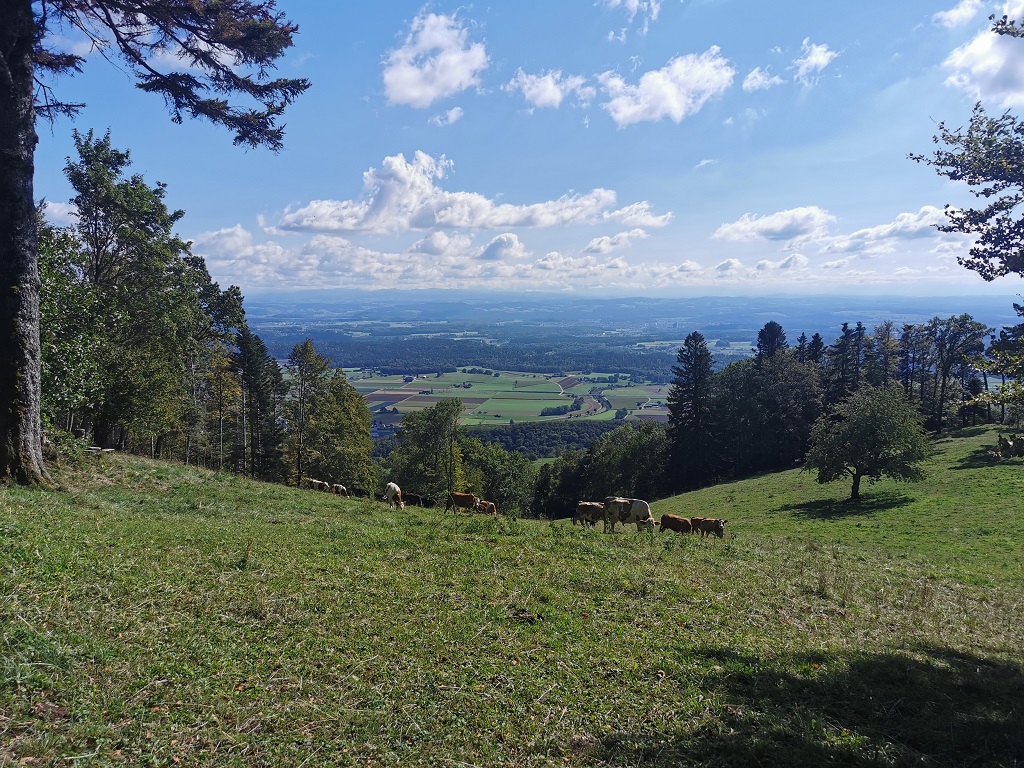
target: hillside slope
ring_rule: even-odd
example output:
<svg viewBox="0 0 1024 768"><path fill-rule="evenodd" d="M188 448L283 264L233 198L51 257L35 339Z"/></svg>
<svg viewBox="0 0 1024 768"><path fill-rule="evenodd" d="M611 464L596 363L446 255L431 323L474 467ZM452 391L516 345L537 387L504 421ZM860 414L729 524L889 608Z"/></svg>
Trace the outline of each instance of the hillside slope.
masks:
<svg viewBox="0 0 1024 768"><path fill-rule="evenodd" d="M924 484L871 486L862 506L842 505L842 486L818 486L809 474L781 473L656 502L654 511L699 511L731 518L724 541L629 531L611 536L567 524L446 515L436 510L389 511L386 507L118 455L98 467L55 471L65 490L49 493L16 488L0 490L0 765L81 761L91 765L683 765L1010 765L1024 753L1024 702L1021 462L992 464L983 452L993 433L978 430L938 443Z"/></svg>

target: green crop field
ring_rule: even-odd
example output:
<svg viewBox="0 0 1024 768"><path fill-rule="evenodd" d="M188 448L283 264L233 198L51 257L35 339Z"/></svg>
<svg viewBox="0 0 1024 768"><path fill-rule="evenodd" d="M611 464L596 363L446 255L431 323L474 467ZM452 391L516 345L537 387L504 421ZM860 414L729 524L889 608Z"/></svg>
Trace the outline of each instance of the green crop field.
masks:
<svg viewBox="0 0 1024 768"><path fill-rule="evenodd" d="M517 520L388 507L122 455L52 469L60 491L0 488L0 765L373 766L1013 766L1024 756L1024 460L996 461L987 452L995 431L977 428L937 442L921 483L871 485L860 505L846 505L844 484L821 486L795 469L654 502L655 515L670 511L728 518L724 540L574 527L567 521Z"/></svg>

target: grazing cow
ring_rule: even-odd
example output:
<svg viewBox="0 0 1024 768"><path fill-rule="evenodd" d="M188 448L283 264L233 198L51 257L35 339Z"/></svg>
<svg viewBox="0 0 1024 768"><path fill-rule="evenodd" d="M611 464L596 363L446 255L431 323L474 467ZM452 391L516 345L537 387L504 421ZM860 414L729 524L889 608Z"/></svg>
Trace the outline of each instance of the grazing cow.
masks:
<svg viewBox="0 0 1024 768"><path fill-rule="evenodd" d="M478 500L474 508L480 512L495 515L497 515L495 503L481 499Z"/></svg>
<svg viewBox="0 0 1024 768"><path fill-rule="evenodd" d="M692 524L690 519L672 514L663 514L660 521L660 531L670 530L680 533L692 533Z"/></svg>
<svg viewBox="0 0 1024 768"><path fill-rule="evenodd" d="M407 505L423 507L424 506L423 497L419 494L411 492L403 493L403 499Z"/></svg>
<svg viewBox="0 0 1024 768"><path fill-rule="evenodd" d="M308 479L308 483L310 488L317 491L326 491L330 489L330 484L320 480L312 479Z"/></svg>
<svg viewBox="0 0 1024 768"><path fill-rule="evenodd" d="M331 490L334 494L348 497L350 494L348 490L344 485L335 483L331 486Z"/></svg>
<svg viewBox="0 0 1024 768"><path fill-rule="evenodd" d="M405 506L400 488L395 482L389 482L385 487L385 497L389 507L396 507L404 510Z"/></svg>
<svg viewBox="0 0 1024 768"><path fill-rule="evenodd" d="M703 521L708 519L703 517L690 517L691 527L691 534L697 534L700 530L700 525Z"/></svg>
<svg viewBox="0 0 1024 768"><path fill-rule="evenodd" d="M575 512L572 519L574 525L578 524L582 525L587 524L595 526L599 520L604 519L604 504L600 502L588 501L579 501Z"/></svg>
<svg viewBox="0 0 1024 768"><path fill-rule="evenodd" d="M351 487L350 492L351 497L368 499L371 498L371 493L367 490L357 487Z"/></svg>
<svg viewBox="0 0 1024 768"><path fill-rule="evenodd" d="M724 527L728 520L723 519L705 518L700 521L699 526L700 533L702 538L708 535L714 535L722 539L724 535Z"/></svg>
<svg viewBox="0 0 1024 768"><path fill-rule="evenodd" d="M460 509L464 509L468 512L472 512L476 505L478 497L471 493L466 493L450 492L448 498L445 509L446 513L450 508L454 513Z"/></svg>
<svg viewBox="0 0 1024 768"><path fill-rule="evenodd" d="M635 523L639 533L646 529L652 533L656 525L648 503L639 499L629 499L618 497L607 497L604 502L605 512L604 520L605 524L604 530L614 532L615 522L621 522L624 526L630 523Z"/></svg>

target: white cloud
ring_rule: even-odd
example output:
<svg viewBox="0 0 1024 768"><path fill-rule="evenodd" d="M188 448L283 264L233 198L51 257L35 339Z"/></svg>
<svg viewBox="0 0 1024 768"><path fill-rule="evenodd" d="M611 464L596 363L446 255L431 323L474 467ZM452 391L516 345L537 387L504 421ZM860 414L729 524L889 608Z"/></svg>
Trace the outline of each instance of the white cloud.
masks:
<svg viewBox="0 0 1024 768"><path fill-rule="evenodd" d="M809 260L801 254L793 254L778 262L773 262L769 260L762 260L755 265L755 269L762 271L792 271L804 269L808 266Z"/></svg>
<svg viewBox="0 0 1024 768"><path fill-rule="evenodd" d="M648 201L638 202L613 211L617 196L613 190L597 188L585 194L569 193L555 200L523 205L499 204L481 194L470 192L449 192L437 186L434 180L445 178L453 164L444 155L436 158L418 150L410 162L401 154L385 158L380 169L372 168L363 174L364 200L315 200L295 210L286 210L281 219L280 228L292 231L351 231L392 232L441 228L458 229L505 229L515 227L551 227L560 225L614 221L630 226L665 226L672 213L657 216L651 213Z"/></svg>
<svg viewBox="0 0 1024 768"><path fill-rule="evenodd" d="M652 22L656 21L661 9L661 0L604 0L610 8L622 8L626 11L630 24L634 21L639 14L641 22L639 33L643 35L647 33ZM615 36L613 32L609 32L609 40L624 41L626 29L622 29L619 36Z"/></svg>
<svg viewBox="0 0 1024 768"><path fill-rule="evenodd" d="M472 243L472 238L465 235L457 235L451 236L441 231L432 232L422 239L413 244L411 250L415 252L438 256L456 256L467 253Z"/></svg>
<svg viewBox="0 0 1024 768"><path fill-rule="evenodd" d="M76 224L78 219L78 207L72 204L46 201L45 213L46 219L56 226L70 226Z"/></svg>
<svg viewBox="0 0 1024 768"><path fill-rule="evenodd" d="M717 164L718 161L713 159L703 159L696 164L695 168L701 168L712 165Z"/></svg>
<svg viewBox="0 0 1024 768"><path fill-rule="evenodd" d="M563 76L561 70L551 70L542 74L530 75L519 69L511 81L502 88L509 92L521 91L527 102L535 107L548 108L558 108L568 95L575 94L577 99L582 105L586 105L596 95L596 89L586 85L586 78L579 76Z"/></svg>
<svg viewBox="0 0 1024 768"><path fill-rule="evenodd" d="M454 107L446 112L432 117L428 120L429 124L439 127L453 124L463 116L464 112L461 107Z"/></svg>
<svg viewBox="0 0 1024 768"><path fill-rule="evenodd" d="M511 233L504 233L493 238L480 252L476 258L488 261L498 261L521 260L527 258L529 254L526 248L516 235Z"/></svg>
<svg viewBox="0 0 1024 768"><path fill-rule="evenodd" d="M841 269L847 266L850 262L850 258L846 258L823 263L821 266L824 269Z"/></svg>
<svg viewBox="0 0 1024 768"><path fill-rule="evenodd" d="M982 0L962 0L955 6L949 10L937 12L932 17L933 23L949 28L954 28L965 24L975 17L982 6Z"/></svg>
<svg viewBox="0 0 1024 768"><path fill-rule="evenodd" d="M829 49L826 44L812 44L809 38L805 38L802 43L802 55L793 61L793 67L796 71L794 78L803 85L810 86L816 83L819 75L839 54Z"/></svg>
<svg viewBox="0 0 1024 768"><path fill-rule="evenodd" d="M409 32L402 46L390 52L385 63L383 78L388 101L393 104L404 104L418 108L427 108L436 101L478 85L480 73L488 66L488 57L483 43L469 43L467 29L453 16L420 13L413 21Z"/></svg>
<svg viewBox="0 0 1024 768"><path fill-rule="evenodd" d="M936 225L949 222L942 208L926 205L915 213L901 213L892 222L858 230L848 235L837 236L824 243L821 249L823 253L847 253L864 252L871 254L891 252L894 248L892 241L928 237L937 235Z"/></svg>
<svg viewBox="0 0 1024 768"><path fill-rule="evenodd" d="M952 74L946 79L946 84L964 91L973 99L993 103L1002 108L1008 108L1024 106L1024 57L1020 53L1021 42L1017 39L986 30L964 45L954 50L943 63L946 68L952 70ZM1020 15L1016 7L1007 3L1003 10L1014 19ZM1024 3L1018 3L1020 12L1024 12Z"/></svg>
<svg viewBox="0 0 1024 768"><path fill-rule="evenodd" d="M635 239L646 239L648 235L645 230L637 228L627 232L623 232L610 236L603 236L593 239L583 250L588 253L604 254L622 248L629 247Z"/></svg>
<svg viewBox="0 0 1024 768"><path fill-rule="evenodd" d="M667 117L677 123L687 116L697 113L709 99L726 91L731 85L736 72L722 55L716 45L701 54L689 54L672 59L662 69L645 72L636 85L629 84L620 76L611 72L602 73L597 78L610 99L601 106L608 111L615 123L620 127L643 121L658 121Z"/></svg>
<svg viewBox="0 0 1024 768"><path fill-rule="evenodd" d="M751 92L759 90L764 90L779 85L784 84L786 81L777 75L772 75L766 70L756 67L745 78L742 85L742 89L747 92Z"/></svg>
<svg viewBox="0 0 1024 768"><path fill-rule="evenodd" d="M716 265L715 269L720 276L732 276L737 274L743 267L742 263L738 260L734 258L730 258Z"/></svg>
<svg viewBox="0 0 1024 768"><path fill-rule="evenodd" d="M837 219L825 210L814 205L785 210L765 216L747 213L735 222L723 224L711 235L715 239L738 241L746 241L762 239L776 241L798 241L823 235L827 226L834 223Z"/></svg>

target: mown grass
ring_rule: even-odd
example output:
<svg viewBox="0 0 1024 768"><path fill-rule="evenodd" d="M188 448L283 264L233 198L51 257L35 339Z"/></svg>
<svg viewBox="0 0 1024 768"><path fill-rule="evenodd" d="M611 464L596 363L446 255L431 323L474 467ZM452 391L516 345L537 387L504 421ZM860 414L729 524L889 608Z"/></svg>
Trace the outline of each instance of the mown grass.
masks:
<svg viewBox="0 0 1024 768"><path fill-rule="evenodd" d="M384 507L128 457L57 473L64 490L50 493L14 488L0 492L0 764L297 766L332 765L1016 765L1024 754L1022 619L1020 461L989 465L982 448L992 433L980 432L939 443L923 485L875 486L857 510L841 503L844 487L816 485L808 474L782 473L658 502L654 510L729 510L726 540L600 532L555 522L447 516L436 510L389 511Z"/></svg>

